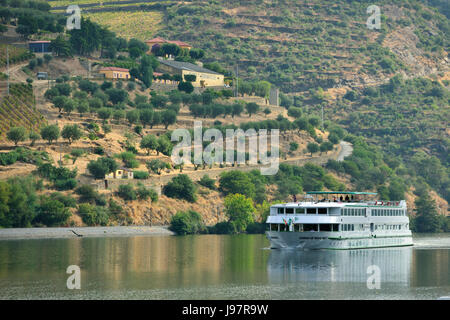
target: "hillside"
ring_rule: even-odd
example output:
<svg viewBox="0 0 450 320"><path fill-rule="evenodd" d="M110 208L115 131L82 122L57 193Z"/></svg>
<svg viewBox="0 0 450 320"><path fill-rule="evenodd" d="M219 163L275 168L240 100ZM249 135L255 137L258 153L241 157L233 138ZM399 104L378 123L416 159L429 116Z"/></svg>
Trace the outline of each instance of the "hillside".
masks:
<svg viewBox="0 0 450 320"><path fill-rule="evenodd" d="M376 190L381 200L407 199L411 215L415 200L429 194L436 200L441 214L447 214L450 185L448 158L449 88L447 51L448 47L448 21L432 7L413 0L400 5L393 1L381 1L382 30L368 30L365 24L367 2L232 1L228 2L208 1L175 2L143 1L104 2L102 6L93 0L83 0L80 4L83 12L82 30L64 30L65 18L59 15L70 1L27 2L11 11L19 23L16 29L22 39L52 39L53 55L37 56L26 65L15 65L11 81L22 82L17 88L30 88L24 81L39 71L48 72L52 81L34 81L37 108L52 126L41 126L41 137L31 143L18 139L24 149L14 150L14 141L4 143L2 179L23 175L38 169L29 180L14 179L6 181L5 190L29 184L35 212L29 212L30 221L0 221L5 226L47 225L148 224L167 224L176 210L198 210L206 223L213 224L224 219L223 203L226 195L236 193L244 194L256 206L255 217L261 219L270 201L286 201L311 190ZM262 176L257 169L260 165L238 167L236 163L188 164L175 165L170 156L175 143L170 141L172 129L191 128L200 119L204 129L213 127L224 135L227 129L280 129L280 169L274 176ZM170 49L176 60L200 64L229 76L239 66L239 96L234 98L231 88L224 83L207 88L194 86L174 72L161 70L162 58L168 54ZM164 46L148 55L148 47L141 41L156 36L189 42L194 49ZM3 122L26 119L21 125L28 129L37 129L39 125L31 114L18 115L20 108L11 109L12 97L6 100ZM271 84L282 89L281 106L269 105L267 100ZM121 80L103 79L100 68L108 66L124 74ZM12 95L30 107L34 98L18 89ZM340 158L342 139L353 144L353 153ZM61 220L49 221L40 213L54 210ZM446 230L445 217L436 218L436 230ZM48 155L48 159L35 159L34 148ZM132 172L135 178L129 180L122 177L123 172ZM237 150L248 160L249 152ZM17 23L6 17L8 24ZM25 158L26 169L20 166Z"/></svg>
<svg viewBox="0 0 450 320"><path fill-rule="evenodd" d="M230 72L234 72L236 65L239 65L239 76L245 79L264 79L279 87L285 92L307 95L309 89L385 83L394 73L401 72L409 76L421 76L449 69L445 62L447 55L450 34L448 20L434 8L419 1L398 2L385 0L376 3L381 9L381 30L369 30L366 26L366 21L369 16L366 12L367 7L373 3L369 1L348 2L344 1L261 1L233 1L193 1L180 3L174 2L132 1L124 7L120 4L110 5L104 0L104 6L81 7L96 21L109 26L121 36L138 38L144 40L152 36L159 36L188 42L206 51L205 62L217 61ZM154 20L143 28L132 28L136 32L130 33L130 27L137 24L135 17L147 13L146 19ZM62 2L50 2L53 7ZM152 19L162 14L164 18ZM102 19L106 15L113 19ZM97 2L87 0L82 3Z"/></svg>

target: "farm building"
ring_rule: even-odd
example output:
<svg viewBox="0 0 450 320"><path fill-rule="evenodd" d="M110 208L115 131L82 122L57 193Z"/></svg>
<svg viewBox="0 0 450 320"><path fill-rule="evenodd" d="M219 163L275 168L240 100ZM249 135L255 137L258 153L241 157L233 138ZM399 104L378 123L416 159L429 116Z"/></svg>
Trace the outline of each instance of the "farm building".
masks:
<svg viewBox="0 0 450 320"><path fill-rule="evenodd" d="M145 42L149 47L151 52L154 45L155 46L156 45L161 46L166 43L170 44L174 44L178 45L181 49L187 49L189 50L193 47L189 44L181 41L171 41L158 37L153 39L145 41Z"/></svg>
<svg viewBox="0 0 450 320"><path fill-rule="evenodd" d="M122 79L127 80L125 79L130 79L130 74L128 69L115 67L104 67L100 69L99 69L98 73L103 74L104 74L105 78L112 79Z"/></svg>
<svg viewBox="0 0 450 320"><path fill-rule="evenodd" d="M50 41L29 41L28 43L30 51L36 53L49 53L51 52L50 47Z"/></svg>
<svg viewBox="0 0 450 320"><path fill-rule="evenodd" d="M132 179L134 178L133 173L133 171L127 168L123 167L105 176L105 179Z"/></svg>
<svg viewBox="0 0 450 320"><path fill-rule="evenodd" d="M158 68L160 72L172 74L172 75L176 74L181 75L184 80L186 75L196 75L196 80L191 84L195 87L224 87L224 75L207 69L191 63L171 60L159 59L160 64Z"/></svg>

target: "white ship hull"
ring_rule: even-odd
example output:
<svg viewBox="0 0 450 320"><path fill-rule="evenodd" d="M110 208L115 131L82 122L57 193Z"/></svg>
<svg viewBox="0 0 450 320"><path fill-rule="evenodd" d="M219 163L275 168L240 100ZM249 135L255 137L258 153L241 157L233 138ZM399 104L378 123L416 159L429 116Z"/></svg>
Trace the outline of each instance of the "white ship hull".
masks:
<svg viewBox="0 0 450 320"><path fill-rule="evenodd" d="M324 249L336 250L357 249L392 247L409 246L413 246L412 236L410 231L401 234L376 236L377 235L370 235L354 237L343 235L336 235L336 233L331 234L327 233L315 232L314 235L305 233L293 232L287 232L267 231L266 234L271 244L271 248L276 249L286 248L307 250Z"/></svg>

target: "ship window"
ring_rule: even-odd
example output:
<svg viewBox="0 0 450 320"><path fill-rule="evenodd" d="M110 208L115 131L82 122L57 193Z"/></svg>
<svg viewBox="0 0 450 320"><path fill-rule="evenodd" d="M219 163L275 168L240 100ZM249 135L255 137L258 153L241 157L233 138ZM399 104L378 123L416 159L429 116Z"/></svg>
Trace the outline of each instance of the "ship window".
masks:
<svg viewBox="0 0 450 320"><path fill-rule="evenodd" d="M316 214L316 208L307 208L307 214Z"/></svg>
<svg viewBox="0 0 450 320"><path fill-rule="evenodd" d="M331 232L332 230L332 225L330 224L320 224L320 231L327 232Z"/></svg>
<svg viewBox="0 0 450 320"><path fill-rule="evenodd" d="M333 230L331 230L335 232L339 231L339 224L333 224L332 226Z"/></svg>
<svg viewBox="0 0 450 320"><path fill-rule="evenodd" d="M346 215L346 209L342 208L344 209L341 209L341 213L343 216Z"/></svg>
<svg viewBox="0 0 450 320"><path fill-rule="evenodd" d="M278 208L278 214L284 214L284 208Z"/></svg>
<svg viewBox="0 0 450 320"><path fill-rule="evenodd" d="M318 214L327 214L327 208L318 208Z"/></svg>
<svg viewBox="0 0 450 320"><path fill-rule="evenodd" d="M305 224L303 225L304 229L305 232L312 231L318 231L318 224Z"/></svg>
<svg viewBox="0 0 450 320"><path fill-rule="evenodd" d="M286 214L293 214L294 212L294 208L286 208Z"/></svg>
<svg viewBox="0 0 450 320"><path fill-rule="evenodd" d="M286 224L280 224L280 230L281 232L286 231L287 231L288 228L287 228Z"/></svg>
<svg viewBox="0 0 450 320"><path fill-rule="evenodd" d="M273 231L278 231L278 224L271 224L270 226L270 230Z"/></svg>
<svg viewBox="0 0 450 320"><path fill-rule="evenodd" d="M351 227L351 231L354 231L354 225L352 223Z"/></svg>
<svg viewBox="0 0 450 320"><path fill-rule="evenodd" d="M296 214L304 214L305 212L305 208L296 208L295 211Z"/></svg>
<svg viewBox="0 0 450 320"><path fill-rule="evenodd" d="M299 232L299 229L300 225L298 224L294 224L294 230L295 232Z"/></svg>

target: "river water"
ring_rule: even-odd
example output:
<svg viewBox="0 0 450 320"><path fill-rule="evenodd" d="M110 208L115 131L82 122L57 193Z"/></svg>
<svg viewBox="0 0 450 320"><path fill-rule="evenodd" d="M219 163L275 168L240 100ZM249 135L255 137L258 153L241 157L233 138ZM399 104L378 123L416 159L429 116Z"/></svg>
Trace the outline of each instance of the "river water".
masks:
<svg viewBox="0 0 450 320"><path fill-rule="evenodd" d="M414 235L414 247L341 251L315 251L271 250L265 235L218 235L111 237L64 239L26 240L0 240L0 299L322 299L436 299L442 296L450 296L450 234ZM81 289L68 290L66 283L69 276L66 272L69 265L78 265L81 271ZM379 288L368 289L367 280L373 286L379 274Z"/></svg>

